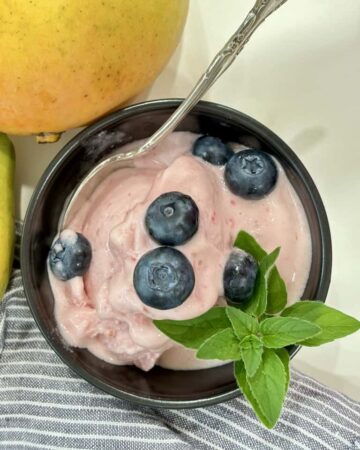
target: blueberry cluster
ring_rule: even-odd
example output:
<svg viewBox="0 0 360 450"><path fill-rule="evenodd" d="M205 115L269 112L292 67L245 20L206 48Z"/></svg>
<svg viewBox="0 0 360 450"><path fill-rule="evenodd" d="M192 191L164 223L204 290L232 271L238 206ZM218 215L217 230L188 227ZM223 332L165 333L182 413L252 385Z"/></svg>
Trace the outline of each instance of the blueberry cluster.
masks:
<svg viewBox="0 0 360 450"><path fill-rule="evenodd" d="M194 272L190 263L183 253L172 247L182 245L189 241L198 230L199 210L192 198L180 192L169 192L161 195L150 204L145 216L145 226L152 239L162 246L146 253L139 260L135 268L133 279L134 287L141 301L148 306L163 310L174 308L179 306L186 300L193 290L195 282ZM272 190L277 180L277 168L270 156L259 150L251 149L235 153L229 145L223 142L218 138L210 136L202 136L195 141L192 150L192 154L213 165L220 166L226 165L225 170L225 181L231 192L241 197L254 199L261 198ZM253 295L258 269L257 263L251 255L238 251L233 251L226 264L223 275L224 295L230 303L244 303Z"/></svg>
<svg viewBox="0 0 360 450"><path fill-rule="evenodd" d="M161 195L152 202L148 208L145 217L145 226L152 239L163 246L148 252L140 258L135 268L133 279L134 287L139 297L144 304L153 308L164 310L171 309L181 305L186 300L193 290L195 282L195 276L191 264L184 254L173 247L184 244L191 239L198 229L199 211L197 206L191 197L179 192L169 192Z"/></svg>
<svg viewBox="0 0 360 450"><path fill-rule="evenodd" d="M258 200L270 193L275 187L278 176L278 171L275 162L268 154L261 150L251 148L235 153L230 146L224 143L218 138L210 136L202 136L195 141L192 151L193 154L214 165L225 165L224 177L226 185L232 193L245 199ZM255 286L258 273L258 263L251 255L239 250L235 250L230 255L226 263L223 275L223 287L225 296L229 304L239 304L246 303L254 293Z"/></svg>
<svg viewBox="0 0 360 450"><path fill-rule="evenodd" d="M271 192L275 186L278 176L278 172L275 164L272 158L266 153L260 150L254 149L249 149L236 153L226 144L219 139L211 136L202 136L195 141L192 151L193 154L214 165L225 165L225 181L230 191L236 195L246 199L260 199Z"/></svg>
<svg viewBox="0 0 360 450"><path fill-rule="evenodd" d="M173 247L185 244L196 234L199 224L199 209L191 197L180 192L167 192L155 199L148 208L145 217L145 226L151 238L161 246L144 254L139 260L134 270L133 279L134 287L141 301L149 307L164 310L178 307L190 296L195 284L195 277L192 265L183 253ZM225 166L225 182L232 193L246 199L261 199L275 187L278 175L276 165L270 156L261 150L249 149L235 153L229 145L224 143L218 138L210 136L202 136L195 141L192 150L193 155L201 158L212 165ZM69 230L64 230L52 245L49 255L50 267L56 278L65 281L84 274L90 266L92 252L90 243L82 234ZM251 255L237 250L231 253L226 264L223 275L224 294L229 303L244 303L253 295L258 271L258 264Z"/></svg>

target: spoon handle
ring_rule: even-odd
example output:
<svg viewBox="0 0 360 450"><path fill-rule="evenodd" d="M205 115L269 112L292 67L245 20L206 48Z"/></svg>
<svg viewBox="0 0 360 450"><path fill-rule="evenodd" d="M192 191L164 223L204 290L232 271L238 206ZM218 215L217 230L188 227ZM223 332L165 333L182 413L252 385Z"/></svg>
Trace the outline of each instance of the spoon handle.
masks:
<svg viewBox="0 0 360 450"><path fill-rule="evenodd" d="M243 22L238 29L227 42L224 47L220 50L212 61L207 69L200 78L188 96L162 126L138 149L131 153L138 155L148 151L157 145L159 141L172 132L187 114L197 103L212 85L230 66L244 47L253 33L266 18L288 0L256 0L255 4L248 14Z"/></svg>

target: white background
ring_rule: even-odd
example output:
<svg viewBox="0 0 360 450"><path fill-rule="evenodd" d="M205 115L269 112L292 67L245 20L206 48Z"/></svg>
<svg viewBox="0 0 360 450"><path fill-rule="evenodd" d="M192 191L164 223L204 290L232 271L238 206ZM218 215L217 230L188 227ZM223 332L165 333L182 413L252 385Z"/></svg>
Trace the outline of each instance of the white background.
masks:
<svg viewBox="0 0 360 450"><path fill-rule="evenodd" d="M236 108L259 120L283 138L300 157L316 182L326 207L332 232L334 261L331 287L328 297L328 304L360 318L360 176L360 0L288 0L255 34L239 58L205 98ZM151 88L136 100L185 96L207 64L241 22L252 5L252 0L190 0L191 6L183 40L166 68ZM319 348L303 348L293 361L293 366L355 399L360 400L360 333ZM65 133L58 144L38 146L31 137L14 138L17 154L17 176L18 216L23 217L32 191L40 175L57 152L76 132Z"/></svg>

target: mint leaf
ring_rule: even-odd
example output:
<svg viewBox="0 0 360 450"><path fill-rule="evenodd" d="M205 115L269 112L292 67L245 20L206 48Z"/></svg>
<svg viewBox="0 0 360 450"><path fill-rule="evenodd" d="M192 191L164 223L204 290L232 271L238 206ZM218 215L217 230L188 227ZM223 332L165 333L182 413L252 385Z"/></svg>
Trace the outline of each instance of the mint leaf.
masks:
<svg viewBox="0 0 360 450"><path fill-rule="evenodd" d="M259 303L257 311L258 317L265 313L267 310L268 295L269 279L271 273L275 265L275 261L276 261L279 255L280 251L280 246L272 252L267 255L261 260L259 270L260 268L261 279L260 283L262 291L259 299Z"/></svg>
<svg viewBox="0 0 360 450"><path fill-rule="evenodd" d="M226 312L227 316L231 323L233 329L240 341L245 337L251 334L257 334L259 327L258 321L253 317L239 309L232 307L226 307Z"/></svg>
<svg viewBox="0 0 360 450"><path fill-rule="evenodd" d="M260 323L260 333L262 334L265 347L270 348L279 348L298 343L316 335L321 331L320 327L308 321L292 317L275 317L271 318L267 318Z"/></svg>
<svg viewBox="0 0 360 450"><path fill-rule="evenodd" d="M282 362L275 352L269 349L265 349L263 353L262 361L259 368L253 377L246 377L248 383L251 391L261 411L266 418L271 429L276 423L280 416L285 397L286 387L286 373Z"/></svg>
<svg viewBox="0 0 360 450"><path fill-rule="evenodd" d="M201 359L208 359L231 360L237 360L241 358L240 349L240 345L239 341L231 328L227 328L227 329L220 331L209 338L202 344L197 352L196 356Z"/></svg>
<svg viewBox="0 0 360 450"><path fill-rule="evenodd" d="M263 345L261 341L258 337L254 335L250 335L245 337L240 344L241 357L244 363L246 371L247 376L250 377L254 376L260 365L262 359L263 349Z"/></svg>
<svg viewBox="0 0 360 450"><path fill-rule="evenodd" d="M284 281L281 277L276 267L274 267L271 272L268 282L268 288L267 309L266 311L270 314L274 314L278 313L284 309L287 303L287 291L286 286Z"/></svg>
<svg viewBox="0 0 360 450"><path fill-rule="evenodd" d="M234 246L250 254L259 262L267 255L266 251L262 249L262 248L257 242L251 235L244 231L240 231L237 236L235 241Z"/></svg>
<svg viewBox="0 0 360 450"><path fill-rule="evenodd" d="M287 350L283 348L275 350L275 351L278 357L279 357L283 364L285 370L286 378L286 388L285 392L287 392L289 386L290 378L290 369L289 365L290 363L290 359L289 354Z"/></svg>
<svg viewBox="0 0 360 450"><path fill-rule="evenodd" d="M318 346L332 341L339 338L352 334L360 329L360 321L335 309L325 305L321 302L315 301L300 301L285 309L281 314L283 317L294 317L308 321L319 326L321 330L321 332L315 336L301 342L301 345L310 346Z"/></svg>
<svg viewBox="0 0 360 450"><path fill-rule="evenodd" d="M193 319L176 321L172 320L154 320L153 323L158 329L171 339L183 345L188 348L198 349L207 339L218 332L230 327L232 326L226 314L224 307L213 307L204 314Z"/></svg>
<svg viewBox="0 0 360 450"><path fill-rule="evenodd" d="M261 261L259 265L259 272L255 289L254 295L250 303L250 306L246 310L251 313L255 313L255 315L260 316L266 312L267 306L268 282L269 277L280 251L279 247L272 252L264 257Z"/></svg>
<svg viewBox="0 0 360 450"><path fill-rule="evenodd" d="M286 306L287 300L287 295L286 286L276 267L274 267L271 272L269 277L268 286L267 311L270 314L275 314L281 311ZM235 241L234 246L241 249L246 252L249 253L260 263L263 258L268 254L266 252L252 236L244 231L240 231Z"/></svg>
<svg viewBox="0 0 360 450"><path fill-rule="evenodd" d="M261 422L268 428L272 428L273 426L267 419L265 415L262 412L260 408L258 403L252 393L248 382L246 376L246 372L245 367L243 361L236 361L234 364L234 375L238 386L240 390L248 401L252 407L255 413Z"/></svg>

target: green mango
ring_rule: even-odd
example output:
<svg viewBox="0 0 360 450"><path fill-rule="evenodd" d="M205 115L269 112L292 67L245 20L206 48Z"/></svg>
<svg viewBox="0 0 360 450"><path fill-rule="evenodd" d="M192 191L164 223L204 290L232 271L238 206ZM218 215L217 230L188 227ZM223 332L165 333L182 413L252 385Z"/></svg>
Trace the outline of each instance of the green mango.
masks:
<svg viewBox="0 0 360 450"><path fill-rule="evenodd" d="M14 185L15 163L15 151L12 143L6 134L0 133L0 302L2 299L9 281L11 271L13 255L15 232L15 221L14 216L15 204Z"/></svg>

